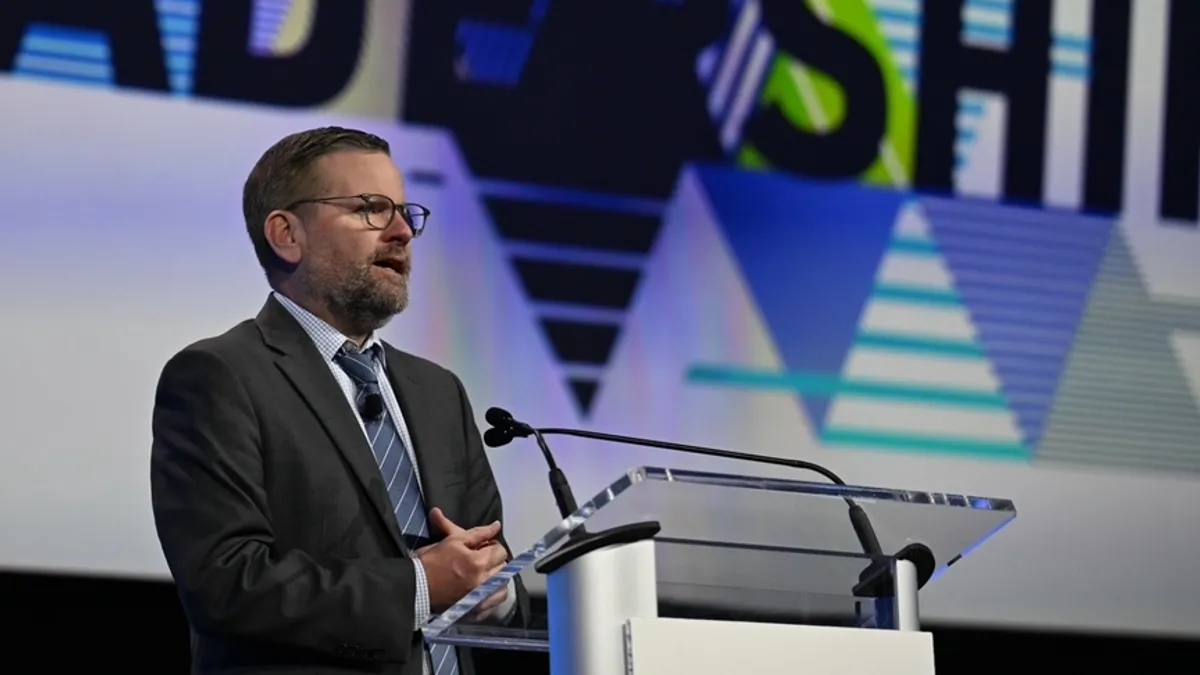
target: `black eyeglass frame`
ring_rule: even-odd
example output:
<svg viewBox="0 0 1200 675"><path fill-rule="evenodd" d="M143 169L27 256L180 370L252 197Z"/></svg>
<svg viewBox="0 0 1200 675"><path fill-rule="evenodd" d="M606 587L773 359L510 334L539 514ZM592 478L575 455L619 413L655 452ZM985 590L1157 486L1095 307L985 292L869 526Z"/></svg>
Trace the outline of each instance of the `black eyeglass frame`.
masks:
<svg viewBox="0 0 1200 675"><path fill-rule="evenodd" d="M299 206L307 204L333 204L340 201L351 200L358 200L365 206L369 206L374 201L383 200L391 204L390 216L385 224L377 227L371 220L372 214L366 211L362 212L363 220L371 230L383 231L393 223L398 214L406 223L415 237L420 236L424 231L431 212L426 206L409 202L396 202L386 195L365 193L354 195L318 197L298 200L291 203L282 210L293 211Z"/></svg>

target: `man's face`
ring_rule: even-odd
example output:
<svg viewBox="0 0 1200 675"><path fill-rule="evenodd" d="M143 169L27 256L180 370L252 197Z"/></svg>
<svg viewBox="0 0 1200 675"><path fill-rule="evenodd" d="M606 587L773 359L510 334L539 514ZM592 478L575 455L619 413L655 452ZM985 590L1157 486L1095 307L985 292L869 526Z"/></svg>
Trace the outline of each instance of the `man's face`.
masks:
<svg viewBox="0 0 1200 675"><path fill-rule="evenodd" d="M349 197L305 206L302 211L305 235L301 260L297 270L298 278L312 297L322 303L347 331L355 335L365 335L381 327L407 306L413 232L403 218L387 211L387 201L374 200L374 208L355 196L364 194L388 197L397 204L405 203L405 192L402 176L389 156L382 153L346 151L325 156L313 167L324 190L312 198ZM391 222L382 229L377 229L390 218Z"/></svg>

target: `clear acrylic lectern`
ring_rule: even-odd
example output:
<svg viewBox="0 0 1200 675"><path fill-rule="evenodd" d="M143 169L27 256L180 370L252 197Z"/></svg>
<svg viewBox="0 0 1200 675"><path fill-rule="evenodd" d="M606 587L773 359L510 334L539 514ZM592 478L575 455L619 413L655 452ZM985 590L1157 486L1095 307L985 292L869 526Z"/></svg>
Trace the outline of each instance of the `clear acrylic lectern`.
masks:
<svg viewBox="0 0 1200 675"><path fill-rule="evenodd" d="M580 675L618 674L631 667L633 626L646 636L636 643L649 650L655 639L688 640L687 651L697 658L710 631L747 631L762 625L759 633L736 639L778 641L794 650L808 640L841 645L841 631L853 630L849 635L919 632L916 590L1016 517L1012 501L963 495L838 485L640 466L626 473L577 510L467 597L423 626L426 641L496 649L551 651L552 672ZM531 566L546 574L550 632L479 626L462 621L475 606ZM757 623L658 619L659 604L721 612L727 617L755 616ZM855 503L865 511L882 553L868 554L847 513ZM763 617L777 617L776 631L801 623L827 632L767 635ZM908 671L894 663L880 663L895 672L925 672L923 642L907 658L920 660ZM864 649L878 656L897 644L846 646L840 649ZM766 659L770 644L752 652ZM686 672L674 654L671 669ZM928 646L928 667L932 670L932 642ZM647 650L644 663L659 658ZM638 672L653 672L658 668L639 666Z"/></svg>

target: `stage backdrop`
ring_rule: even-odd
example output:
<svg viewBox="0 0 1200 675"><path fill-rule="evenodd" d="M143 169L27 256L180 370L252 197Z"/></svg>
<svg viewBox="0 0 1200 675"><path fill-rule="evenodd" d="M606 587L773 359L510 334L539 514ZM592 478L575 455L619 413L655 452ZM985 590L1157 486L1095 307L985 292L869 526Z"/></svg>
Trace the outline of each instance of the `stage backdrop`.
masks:
<svg viewBox="0 0 1200 675"><path fill-rule="evenodd" d="M1200 11L1186 0L970 2L746 0L734 3L497 3L488 11L375 2L156 2L117 21L89 3L6 3L0 17L0 190L5 245L0 246L0 387L5 403L0 439L0 567L150 577L166 575L148 506L149 413L159 368L179 348L254 314L268 293L240 221L240 185L258 154L282 134L330 122L361 126L387 137L409 179L409 197L434 211L427 235L416 244L413 306L384 331L389 341L457 370L480 412L498 404L536 424L591 427L823 462L856 483L1013 499L1020 517L925 591L921 610L931 620L1172 633L1194 633L1200 529L1188 515L1200 507L1200 197L1200 99L1193 90ZM537 449L519 442L492 453L515 545L530 543L556 520ZM746 471L735 464L575 442L553 442L581 497L637 464ZM695 517L720 517L720 502Z"/></svg>

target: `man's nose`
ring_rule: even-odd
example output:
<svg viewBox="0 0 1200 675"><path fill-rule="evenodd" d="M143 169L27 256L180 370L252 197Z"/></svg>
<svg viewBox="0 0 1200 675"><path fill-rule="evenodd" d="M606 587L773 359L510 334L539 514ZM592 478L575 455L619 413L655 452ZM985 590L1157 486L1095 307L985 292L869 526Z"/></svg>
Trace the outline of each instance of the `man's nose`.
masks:
<svg viewBox="0 0 1200 675"><path fill-rule="evenodd" d="M381 238L384 242L393 243L398 243L402 245L407 245L415 236L413 229L404 218L397 213L392 221L381 233Z"/></svg>

